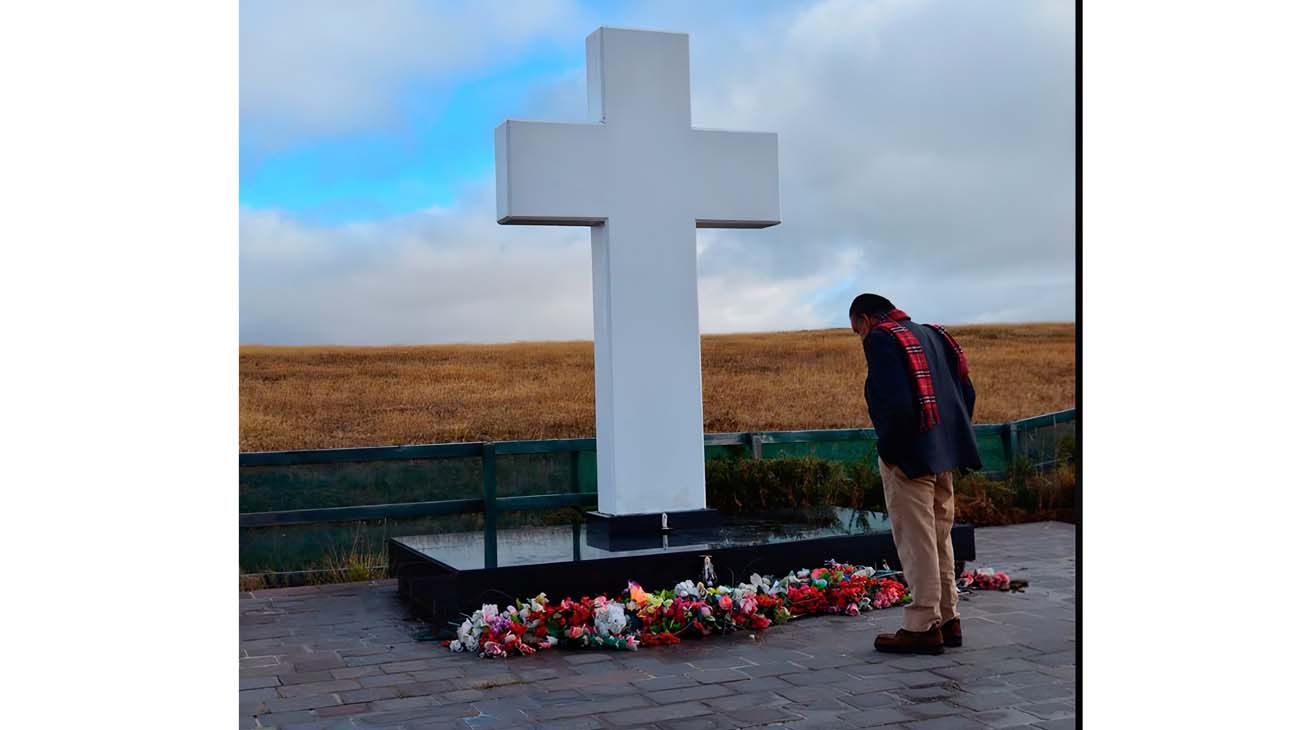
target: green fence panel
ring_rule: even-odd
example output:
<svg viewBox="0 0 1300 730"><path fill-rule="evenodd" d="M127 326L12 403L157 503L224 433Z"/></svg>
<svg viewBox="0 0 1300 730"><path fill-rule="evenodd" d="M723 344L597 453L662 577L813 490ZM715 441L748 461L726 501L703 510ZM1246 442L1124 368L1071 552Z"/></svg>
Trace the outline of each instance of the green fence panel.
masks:
<svg viewBox="0 0 1300 730"><path fill-rule="evenodd" d="M1074 409L1013 422L1008 426L1016 431L1017 455L1025 457L1034 468L1044 468L1065 459L1072 458L1072 454L1060 453L1063 442L1077 440L1077 422Z"/></svg>
<svg viewBox="0 0 1300 730"><path fill-rule="evenodd" d="M838 441L820 441L781 443L762 443L762 458L801 457L812 457L829 460L842 461L855 461L866 459L874 464L876 457L876 438Z"/></svg>
<svg viewBox="0 0 1300 730"><path fill-rule="evenodd" d="M303 464L279 466L241 466L239 470L239 500L241 513L439 500L481 498L481 459L476 456L471 458L343 463Z"/></svg>
<svg viewBox="0 0 1300 730"><path fill-rule="evenodd" d="M595 450L585 450L578 452L578 469L577 473L578 485L578 491L582 493L597 493L597 456Z"/></svg>
<svg viewBox="0 0 1300 730"><path fill-rule="evenodd" d="M748 447L737 445L705 445L705 456L706 460L716 458L736 458L748 455L749 451Z"/></svg>
<svg viewBox="0 0 1300 730"><path fill-rule="evenodd" d="M571 452L540 453L534 454L503 454L498 452L496 456L497 470L497 494L502 497L560 493L572 491L576 478L573 472L574 464Z"/></svg>
<svg viewBox="0 0 1300 730"><path fill-rule="evenodd" d="M343 564L346 560L369 556L371 564L382 565L386 562L385 544L388 538L408 535L482 530L482 515L465 515L402 519L395 518L268 527L246 527L239 530L239 554L241 573L275 573L319 570Z"/></svg>
<svg viewBox="0 0 1300 730"><path fill-rule="evenodd" d="M239 497L241 514L250 515L249 526L240 528L240 559L243 572L302 570L350 554L380 554L388 537L420 533L477 530L483 527L483 514L451 514L434 517L406 517L402 504L483 499L482 443L465 443L240 454ZM597 491L597 457L594 438L503 442L492 445L496 455L496 488L503 526L538 524L561 517L563 513L517 511L550 509L574 503L573 492L585 495L575 506L592 505ZM791 432L707 434L704 447L706 459L748 457L758 452L762 458L809 457L849 462L865 459L875 467L877 442L872 428ZM976 438L986 474L1004 475L1014 457L1025 457L1033 467L1044 468L1074 455L1061 448L1062 440L1077 439L1077 412L1072 409L1008 423L976 425ZM381 507L366 512L366 518L347 521L251 527L253 521L276 521L273 513L251 518L253 514L371 505L399 505L391 511ZM370 519L372 512L387 516Z"/></svg>
<svg viewBox="0 0 1300 730"><path fill-rule="evenodd" d="M1008 456L1005 437L1005 432L1001 427L997 429L977 429L975 433L977 446L984 472L994 474L1004 474L1008 466Z"/></svg>

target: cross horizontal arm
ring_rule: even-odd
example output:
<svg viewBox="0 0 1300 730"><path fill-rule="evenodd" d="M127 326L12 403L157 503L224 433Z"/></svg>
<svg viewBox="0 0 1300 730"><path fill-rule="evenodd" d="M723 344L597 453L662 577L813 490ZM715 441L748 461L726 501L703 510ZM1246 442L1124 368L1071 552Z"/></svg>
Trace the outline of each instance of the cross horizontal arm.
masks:
<svg viewBox="0 0 1300 730"><path fill-rule="evenodd" d="M609 214L608 191L599 161L608 159L608 134L605 125L509 121L496 127L495 139L498 223L504 224L589 226L601 224Z"/></svg>
<svg viewBox="0 0 1300 730"><path fill-rule="evenodd" d="M777 142L776 133L692 129L690 134L693 185L696 225L701 228L766 228L780 223Z"/></svg>

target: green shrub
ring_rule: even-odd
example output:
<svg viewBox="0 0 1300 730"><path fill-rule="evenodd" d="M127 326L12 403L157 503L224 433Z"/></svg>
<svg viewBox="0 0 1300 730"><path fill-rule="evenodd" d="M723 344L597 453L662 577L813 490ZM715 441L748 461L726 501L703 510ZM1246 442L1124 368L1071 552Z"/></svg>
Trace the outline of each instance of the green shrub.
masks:
<svg viewBox="0 0 1300 730"><path fill-rule="evenodd" d="M726 458L711 459L705 463L708 506L730 513L836 506L858 509L884 510L884 501L880 478L865 460L846 463L812 457L784 457L772 459Z"/></svg>
<svg viewBox="0 0 1300 730"><path fill-rule="evenodd" d="M985 475L976 473L959 477L955 482L956 520L980 526L1012 524L1024 522L1051 520L1073 522L1077 481L1075 467L1071 464L1060 464L1045 473L1030 469L1028 463L1018 460L1008 471L1005 481L992 480Z"/></svg>
<svg viewBox="0 0 1300 730"><path fill-rule="evenodd" d="M790 508L828 503L831 490L831 483L842 479L842 468L836 463L805 457L758 460L745 458L735 459L714 459L706 462L706 484L709 505L726 512L736 512Z"/></svg>
<svg viewBox="0 0 1300 730"><path fill-rule="evenodd" d="M851 491L847 499L836 504L862 510L885 511L885 502L882 478L876 469L875 460L866 458L849 463L846 468Z"/></svg>
<svg viewBox="0 0 1300 730"><path fill-rule="evenodd" d="M885 511L882 481L871 460L864 459L846 463L810 457L787 457L757 460L745 457L711 459L705 463L708 505L730 514L824 507L845 507L860 510ZM956 478L956 520L982 526L1046 520L1073 521L1077 479L1075 461L1062 462L1047 472L1036 471L1028 460L1021 457L1010 464L1005 479L997 481L977 472ZM1066 444L1060 448L1066 452L1076 447Z"/></svg>
<svg viewBox="0 0 1300 730"><path fill-rule="evenodd" d="M1055 455L1055 460L1059 463L1072 466L1079 462L1079 448L1077 439L1072 435L1067 435L1058 440Z"/></svg>

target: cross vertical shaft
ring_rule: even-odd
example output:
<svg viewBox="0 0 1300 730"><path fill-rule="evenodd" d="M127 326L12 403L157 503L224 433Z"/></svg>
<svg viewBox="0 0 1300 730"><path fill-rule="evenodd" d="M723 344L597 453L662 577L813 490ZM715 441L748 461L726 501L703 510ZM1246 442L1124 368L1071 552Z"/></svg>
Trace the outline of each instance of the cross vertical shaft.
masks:
<svg viewBox="0 0 1300 730"><path fill-rule="evenodd" d="M697 130L690 126L689 54L686 35L601 28L587 38L589 124L570 124L506 121L496 130L498 222L505 224L582 225L591 226L595 347L596 411L599 511L611 515L656 514L705 508L703 428L695 227L765 228L779 222L776 134Z"/></svg>

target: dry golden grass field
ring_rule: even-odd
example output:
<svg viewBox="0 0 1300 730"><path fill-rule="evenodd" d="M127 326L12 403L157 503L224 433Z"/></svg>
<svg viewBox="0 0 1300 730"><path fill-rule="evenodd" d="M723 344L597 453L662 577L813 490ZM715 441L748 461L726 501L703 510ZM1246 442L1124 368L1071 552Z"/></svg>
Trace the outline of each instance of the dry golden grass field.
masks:
<svg viewBox="0 0 1300 730"><path fill-rule="evenodd" d="M385 347L240 347L240 449L248 451L463 441L580 437L594 435L594 389L592 344L588 341L567 342ZM712 432L864 427L870 425L861 389L866 369L860 341L847 329L704 336L702 342L705 431ZM1075 328L1073 324L962 325L950 329L968 353L978 394L976 421L999 422L1073 407L1075 384Z"/></svg>

